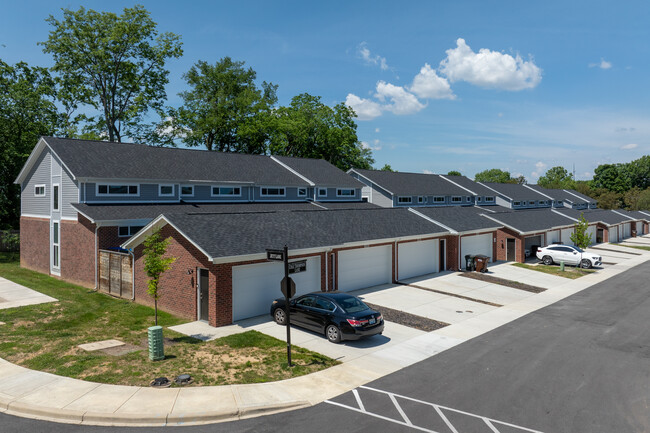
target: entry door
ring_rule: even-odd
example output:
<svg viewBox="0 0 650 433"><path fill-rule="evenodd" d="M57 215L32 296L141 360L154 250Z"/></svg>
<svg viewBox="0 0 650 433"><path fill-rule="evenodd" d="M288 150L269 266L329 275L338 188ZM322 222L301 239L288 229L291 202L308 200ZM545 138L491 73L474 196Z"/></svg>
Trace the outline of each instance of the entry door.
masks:
<svg viewBox="0 0 650 433"><path fill-rule="evenodd" d="M198 302L199 320L209 321L209 270L200 268L198 270Z"/></svg>
<svg viewBox="0 0 650 433"><path fill-rule="evenodd" d="M516 261L516 240L513 238L508 238L507 240L506 261Z"/></svg>

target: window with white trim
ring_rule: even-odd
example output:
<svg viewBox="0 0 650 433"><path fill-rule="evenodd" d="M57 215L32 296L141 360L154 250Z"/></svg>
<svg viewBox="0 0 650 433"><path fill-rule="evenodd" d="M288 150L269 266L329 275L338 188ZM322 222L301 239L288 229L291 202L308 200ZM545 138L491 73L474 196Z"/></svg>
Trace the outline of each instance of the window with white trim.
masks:
<svg viewBox="0 0 650 433"><path fill-rule="evenodd" d="M547 201L543 200L541 200L537 203L540 205L547 205Z"/></svg>
<svg viewBox="0 0 650 433"><path fill-rule="evenodd" d="M318 197L326 197L327 195L327 188L319 188L318 191Z"/></svg>
<svg viewBox="0 0 650 433"><path fill-rule="evenodd" d="M513 204L513 206L520 206L521 204L521 202L519 201L514 201Z"/></svg>
<svg viewBox="0 0 650 433"><path fill-rule="evenodd" d="M436 203L444 203L445 201L445 197L443 196L434 196L433 198L433 202Z"/></svg>
<svg viewBox="0 0 650 433"><path fill-rule="evenodd" d="M212 189L212 196L241 196L241 188L239 187L221 187L213 186Z"/></svg>
<svg viewBox="0 0 650 433"><path fill-rule="evenodd" d="M494 197L485 197L484 200L486 202L494 202Z"/></svg>
<svg viewBox="0 0 650 433"><path fill-rule="evenodd" d="M35 185L34 188L34 196L37 197L44 197L46 194L46 186L43 184L39 184L41 185Z"/></svg>
<svg viewBox="0 0 650 433"><path fill-rule="evenodd" d="M300 197L306 197L307 195L307 188L301 187L297 189L297 196Z"/></svg>
<svg viewBox="0 0 650 433"><path fill-rule="evenodd" d="M159 196L173 196L174 194L174 186L171 184L160 184L159 187Z"/></svg>
<svg viewBox="0 0 650 433"><path fill-rule="evenodd" d="M283 187L263 187L260 189L261 197L281 197L285 196L285 188Z"/></svg>
<svg viewBox="0 0 650 433"><path fill-rule="evenodd" d="M118 237L129 237L133 235L142 229L145 226L119 226L118 229Z"/></svg>
<svg viewBox="0 0 650 433"><path fill-rule="evenodd" d="M57 184L53 184L52 191L52 207L54 211L58 211L60 206L59 205L60 198L59 195L59 185Z"/></svg>
<svg viewBox="0 0 650 433"><path fill-rule="evenodd" d="M193 196L194 194L194 185L181 185L181 190L180 192L181 196Z"/></svg>
<svg viewBox="0 0 650 433"><path fill-rule="evenodd" d="M472 200L471 196L467 196L466 198L466 202L471 202Z"/></svg>
<svg viewBox="0 0 650 433"><path fill-rule="evenodd" d="M97 184L97 195L116 196L120 196L139 195L139 185L117 184Z"/></svg>
<svg viewBox="0 0 650 433"><path fill-rule="evenodd" d="M477 202L479 202L479 203L483 201L483 197L477 196Z"/></svg>
<svg viewBox="0 0 650 433"><path fill-rule="evenodd" d="M401 204L411 204L412 202L412 197L408 196L400 196L402 197L398 197L398 203Z"/></svg>
<svg viewBox="0 0 650 433"><path fill-rule="evenodd" d="M425 197L421 196L418 196L418 203L421 204L425 203Z"/></svg>
<svg viewBox="0 0 650 433"><path fill-rule="evenodd" d="M355 194L355 190L353 189L337 189L337 197L353 197Z"/></svg>
<svg viewBox="0 0 650 433"><path fill-rule="evenodd" d="M458 203L462 202L462 197L457 196L453 196L451 199L451 202L454 203Z"/></svg>
<svg viewBox="0 0 650 433"><path fill-rule="evenodd" d="M537 203L534 201L528 201L528 205L534 205Z"/></svg>
<svg viewBox="0 0 650 433"><path fill-rule="evenodd" d="M563 201L558 201L556 202L558 206L563 206Z"/></svg>
<svg viewBox="0 0 650 433"><path fill-rule="evenodd" d="M54 221L53 226L52 240L53 248L53 260L52 264L54 268L60 268L60 243L59 238L60 234L59 229L59 223Z"/></svg>

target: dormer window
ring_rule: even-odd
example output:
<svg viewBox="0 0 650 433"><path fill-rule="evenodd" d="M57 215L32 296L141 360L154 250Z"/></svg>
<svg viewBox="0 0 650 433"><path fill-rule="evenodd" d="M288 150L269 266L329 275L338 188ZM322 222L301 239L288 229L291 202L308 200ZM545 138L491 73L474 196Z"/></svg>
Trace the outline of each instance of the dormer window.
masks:
<svg viewBox="0 0 650 433"><path fill-rule="evenodd" d="M437 196L433 197L433 202L436 203L444 203L445 201L445 197L443 196Z"/></svg>
<svg viewBox="0 0 650 433"><path fill-rule="evenodd" d="M110 184L97 184L97 195L112 195L116 196L139 195L139 185L132 185Z"/></svg>
<svg viewBox="0 0 650 433"><path fill-rule="evenodd" d="M194 186L192 185L182 185L181 188L181 196L193 196L194 194Z"/></svg>
<svg viewBox="0 0 650 433"><path fill-rule="evenodd" d="M425 197L421 196L419 196L418 199L418 203L421 204L425 203Z"/></svg>
<svg viewBox="0 0 650 433"><path fill-rule="evenodd" d="M485 202L494 202L494 197L486 197L484 198Z"/></svg>
<svg viewBox="0 0 650 433"><path fill-rule="evenodd" d="M239 187L221 187L213 186L212 189L212 196L241 196L241 188Z"/></svg>
<svg viewBox="0 0 650 433"><path fill-rule="evenodd" d="M521 202L519 201L514 201L513 204L513 206L520 206L521 204Z"/></svg>
<svg viewBox="0 0 650 433"><path fill-rule="evenodd" d="M285 196L285 188L283 187L262 187L260 191L261 191L261 196L264 197L281 197Z"/></svg>
<svg viewBox="0 0 650 433"><path fill-rule="evenodd" d="M457 196L453 196L451 199L451 202L454 203L461 203L462 201L462 197Z"/></svg>
<svg viewBox="0 0 650 433"><path fill-rule="evenodd" d="M355 194L355 190L353 189L337 189L337 197L353 197Z"/></svg>
<svg viewBox="0 0 650 433"><path fill-rule="evenodd" d="M297 189L297 196L300 197L306 197L307 195L307 188L302 187Z"/></svg>
<svg viewBox="0 0 650 433"><path fill-rule="evenodd" d="M471 196L467 196L466 198L466 202L468 202L468 203L472 201L472 200Z"/></svg>
<svg viewBox="0 0 650 433"><path fill-rule="evenodd" d="M528 201L528 205L532 206L535 205L536 202L534 201Z"/></svg>
<svg viewBox="0 0 650 433"><path fill-rule="evenodd" d="M160 186L159 184L159 196L173 196L174 194L174 186L172 185L165 185L161 184Z"/></svg>
<svg viewBox="0 0 650 433"><path fill-rule="evenodd" d="M401 196L403 197L398 197L398 203L401 204L411 204L412 202L412 197L408 196Z"/></svg>
<svg viewBox="0 0 650 433"><path fill-rule="evenodd" d="M327 195L327 189L325 188L318 188L318 197L326 197Z"/></svg>

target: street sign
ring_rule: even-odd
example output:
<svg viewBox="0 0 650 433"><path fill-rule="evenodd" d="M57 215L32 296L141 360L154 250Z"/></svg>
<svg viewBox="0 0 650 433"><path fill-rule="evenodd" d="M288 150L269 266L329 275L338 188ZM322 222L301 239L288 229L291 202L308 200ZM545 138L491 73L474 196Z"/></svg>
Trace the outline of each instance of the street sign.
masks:
<svg viewBox="0 0 650 433"><path fill-rule="evenodd" d="M288 263L288 273L291 274L302 272L306 271L306 260L299 260L301 261L296 261Z"/></svg>
<svg viewBox="0 0 650 433"><path fill-rule="evenodd" d="M284 261L285 257L284 255L284 251L282 250L267 249L267 260L278 261Z"/></svg>
<svg viewBox="0 0 650 433"><path fill-rule="evenodd" d="M287 298L292 298L295 294L296 290L296 286L294 281L289 277L286 277L282 279L281 284L281 290L283 295Z"/></svg>

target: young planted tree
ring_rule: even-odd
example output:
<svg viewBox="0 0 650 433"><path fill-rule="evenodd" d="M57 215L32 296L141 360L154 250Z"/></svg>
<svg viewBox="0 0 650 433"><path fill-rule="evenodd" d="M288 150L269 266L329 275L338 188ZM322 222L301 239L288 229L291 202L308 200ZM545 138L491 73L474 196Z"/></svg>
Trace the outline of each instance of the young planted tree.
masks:
<svg viewBox="0 0 650 433"><path fill-rule="evenodd" d="M169 239L162 239L160 232L160 228L145 239L144 244L144 249L145 263L144 268L145 272L149 278L147 293L154 299L155 313L155 324L157 327L157 302L160 296L159 289L159 281L162 274L169 269L171 265L176 259L175 257L164 257L169 243Z"/></svg>
<svg viewBox="0 0 650 433"><path fill-rule="evenodd" d="M588 228L588 222L585 218L582 212L579 221L576 223L574 233L571 234L570 238L573 243L580 248L583 249L587 248L591 244L592 238L592 234L587 232Z"/></svg>

